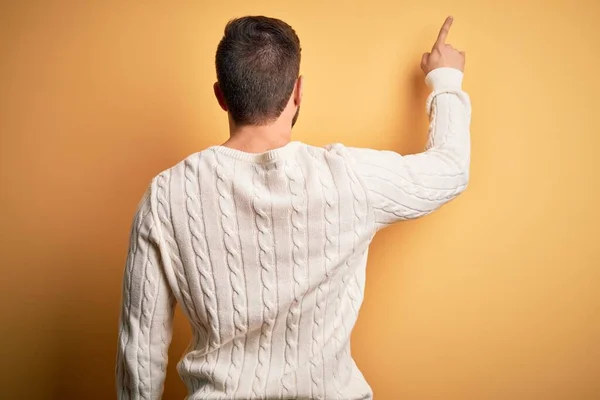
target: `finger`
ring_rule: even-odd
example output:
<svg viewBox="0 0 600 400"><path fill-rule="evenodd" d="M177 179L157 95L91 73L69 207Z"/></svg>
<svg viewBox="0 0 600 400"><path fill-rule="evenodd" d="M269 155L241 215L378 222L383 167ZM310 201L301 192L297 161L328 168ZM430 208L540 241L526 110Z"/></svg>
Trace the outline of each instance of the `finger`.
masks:
<svg viewBox="0 0 600 400"><path fill-rule="evenodd" d="M437 47L441 46L446 43L445 42L446 38L448 34L453 21L453 16L448 16L450 17L447 17L444 23L441 28L436 41L434 47L439 46Z"/></svg>
<svg viewBox="0 0 600 400"><path fill-rule="evenodd" d="M421 64L422 65L426 65L429 57L430 53L425 53L422 55Z"/></svg>

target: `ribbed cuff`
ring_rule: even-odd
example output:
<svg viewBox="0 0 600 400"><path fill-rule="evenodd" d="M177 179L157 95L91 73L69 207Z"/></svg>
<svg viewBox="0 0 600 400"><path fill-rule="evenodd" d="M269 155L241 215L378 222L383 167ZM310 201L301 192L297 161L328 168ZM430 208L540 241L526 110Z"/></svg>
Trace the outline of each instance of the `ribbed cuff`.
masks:
<svg viewBox="0 0 600 400"><path fill-rule="evenodd" d="M449 90L461 90L463 76L463 72L457 69L446 67L435 69L428 73L425 79L426 84L432 88L434 92Z"/></svg>

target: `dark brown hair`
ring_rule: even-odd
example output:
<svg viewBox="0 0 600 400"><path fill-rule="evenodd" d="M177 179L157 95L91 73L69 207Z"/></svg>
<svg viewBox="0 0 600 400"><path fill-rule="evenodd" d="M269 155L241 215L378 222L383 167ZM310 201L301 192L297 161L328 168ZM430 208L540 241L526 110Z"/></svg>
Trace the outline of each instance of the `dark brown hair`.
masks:
<svg viewBox="0 0 600 400"><path fill-rule="evenodd" d="M232 20L226 26L224 35L218 46L216 54L216 64L217 78L226 103L233 119L237 125L262 125L279 117L284 109L292 93L299 74L301 51L299 39L292 27L278 19L261 16L249 16Z"/></svg>

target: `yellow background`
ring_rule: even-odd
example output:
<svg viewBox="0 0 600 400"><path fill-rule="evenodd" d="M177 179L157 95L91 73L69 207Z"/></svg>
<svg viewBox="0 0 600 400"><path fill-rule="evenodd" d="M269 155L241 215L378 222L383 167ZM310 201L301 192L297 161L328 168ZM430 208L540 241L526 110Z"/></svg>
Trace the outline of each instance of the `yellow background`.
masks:
<svg viewBox="0 0 600 400"><path fill-rule="evenodd" d="M448 41L468 53L465 86L473 101L471 186L464 195L432 216L386 229L375 239L369 261L366 299L352 341L354 355L379 400L459 400L600 399L600 247L599 128L600 5L599 1L464 1L280 1L154 2L3 1L0 7L0 156L1 354L0 394L6 399L114 399L113 376L122 272L133 212L150 178L186 156L227 138L227 119L213 98L214 52L228 18L250 14L266 14L284 19L297 30L303 47L304 101L294 138L318 145L334 142L407 152L420 151L426 139L425 92L418 66L422 52L428 50L446 14L456 16ZM184 399L184 390L174 368L190 337L187 322L178 314L164 399Z"/></svg>

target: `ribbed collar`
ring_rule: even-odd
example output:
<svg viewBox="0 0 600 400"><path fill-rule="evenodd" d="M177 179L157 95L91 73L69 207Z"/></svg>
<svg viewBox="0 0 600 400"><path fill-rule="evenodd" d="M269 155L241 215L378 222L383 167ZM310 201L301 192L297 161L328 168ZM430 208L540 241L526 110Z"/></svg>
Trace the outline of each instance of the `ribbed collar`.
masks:
<svg viewBox="0 0 600 400"><path fill-rule="evenodd" d="M273 161L290 157L302 142L292 141L281 147L261 153L248 153L243 151L222 146L213 146L209 148L223 154L243 161L263 164L268 163Z"/></svg>

